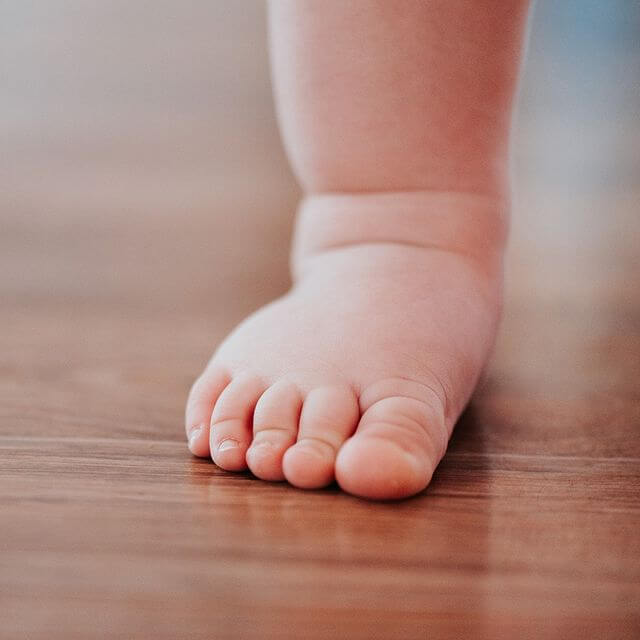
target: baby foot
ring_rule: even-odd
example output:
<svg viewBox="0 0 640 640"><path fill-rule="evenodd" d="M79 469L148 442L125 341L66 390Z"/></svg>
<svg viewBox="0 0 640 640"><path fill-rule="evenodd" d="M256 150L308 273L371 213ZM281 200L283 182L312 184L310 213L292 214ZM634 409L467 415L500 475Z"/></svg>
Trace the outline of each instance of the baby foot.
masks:
<svg viewBox="0 0 640 640"><path fill-rule="evenodd" d="M320 488L335 481L350 494L375 499L406 498L425 488L445 451L453 426L468 400L493 343L500 309L504 228L496 203L477 196L413 194L314 197L302 207L294 264L296 273L295 284L288 294L249 317L224 341L192 388L186 408L186 426L190 449L196 456L210 456L219 467L233 472L248 468L260 479L272 481L286 480L297 488Z"/></svg>

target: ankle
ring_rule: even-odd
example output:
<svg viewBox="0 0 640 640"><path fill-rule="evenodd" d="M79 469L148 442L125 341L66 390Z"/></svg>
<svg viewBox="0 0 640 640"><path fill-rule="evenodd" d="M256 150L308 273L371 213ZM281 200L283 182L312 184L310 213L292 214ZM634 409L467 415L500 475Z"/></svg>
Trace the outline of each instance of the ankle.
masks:
<svg viewBox="0 0 640 640"><path fill-rule="evenodd" d="M446 191L407 191L409 192L343 193L314 194L304 198L299 207L293 248L292 263L294 272L298 271L302 262L308 258L328 250L360 244L398 244L460 253L488 264L501 263L508 232L509 210L508 197Z"/></svg>

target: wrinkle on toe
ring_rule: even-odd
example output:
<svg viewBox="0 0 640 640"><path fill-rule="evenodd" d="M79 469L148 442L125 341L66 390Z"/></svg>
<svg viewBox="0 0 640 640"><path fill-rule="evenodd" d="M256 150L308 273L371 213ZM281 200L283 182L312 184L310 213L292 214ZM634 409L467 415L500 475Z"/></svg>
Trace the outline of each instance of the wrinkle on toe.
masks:
<svg viewBox="0 0 640 640"><path fill-rule="evenodd" d="M333 460L337 452L338 448L335 444L326 439L316 436L310 436L299 440L295 446L305 450L305 452L309 452L325 459Z"/></svg>
<svg viewBox="0 0 640 640"><path fill-rule="evenodd" d="M431 404L433 402L442 407L444 416L448 415L448 394L443 384L438 381L436 377L432 376L433 382L429 384L399 376L380 380L365 387L359 397L360 411L364 414L369 407L380 400L389 397L405 397Z"/></svg>
<svg viewBox="0 0 640 640"><path fill-rule="evenodd" d="M444 386L434 377L434 382L430 384L403 377L395 377L381 380L367 386L363 391L359 399L361 415L360 425L365 415L370 414L373 407L378 406L388 400L397 399L399 406L401 401L413 401L419 403L417 414L405 416L411 420L418 422L421 428L430 438L438 441L436 448L441 458L446 450L452 426L449 415L450 406L447 399L448 395ZM392 413L385 421L394 422Z"/></svg>
<svg viewBox="0 0 640 640"><path fill-rule="evenodd" d="M434 411L431 406L422 401L400 396L394 396L381 399L373 405L363 414L357 434L364 436L379 433L385 434L390 439L409 450L411 443L421 443L426 444L437 462L444 456L448 442L448 433L443 418Z"/></svg>

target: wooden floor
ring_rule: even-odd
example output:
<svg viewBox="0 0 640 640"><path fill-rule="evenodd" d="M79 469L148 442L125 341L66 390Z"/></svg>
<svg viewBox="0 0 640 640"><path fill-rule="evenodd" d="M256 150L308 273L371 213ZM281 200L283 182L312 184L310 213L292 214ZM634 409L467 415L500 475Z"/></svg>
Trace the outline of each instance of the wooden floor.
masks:
<svg viewBox="0 0 640 640"><path fill-rule="evenodd" d="M639 638L640 632L640 122L638 12L627 3L537 3L514 140L516 189L506 317L494 358L430 486L422 495L399 504L375 504L348 497L334 488L310 493L225 472L188 454L183 439L182 413L186 392L215 345L242 316L287 288L286 253L297 190L279 145L270 99L261 3L161 2L64 2L13 2L2 23L0 130L0 635L1 639L186 638Z"/></svg>

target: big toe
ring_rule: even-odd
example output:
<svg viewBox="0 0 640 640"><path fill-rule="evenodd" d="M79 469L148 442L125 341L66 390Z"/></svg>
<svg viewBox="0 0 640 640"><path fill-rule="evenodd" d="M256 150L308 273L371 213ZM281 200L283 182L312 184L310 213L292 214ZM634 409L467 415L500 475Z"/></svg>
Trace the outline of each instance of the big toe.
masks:
<svg viewBox="0 0 640 640"><path fill-rule="evenodd" d="M446 432L442 410L434 403L408 397L387 397L374 402L363 414L355 435L346 442L339 452L336 462L336 480L343 490L361 497L380 500L405 498L421 491L429 484L434 471L446 448Z"/></svg>

